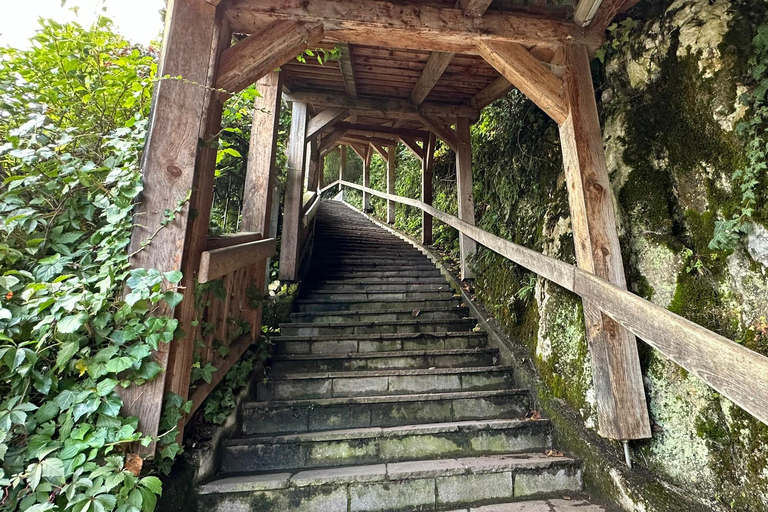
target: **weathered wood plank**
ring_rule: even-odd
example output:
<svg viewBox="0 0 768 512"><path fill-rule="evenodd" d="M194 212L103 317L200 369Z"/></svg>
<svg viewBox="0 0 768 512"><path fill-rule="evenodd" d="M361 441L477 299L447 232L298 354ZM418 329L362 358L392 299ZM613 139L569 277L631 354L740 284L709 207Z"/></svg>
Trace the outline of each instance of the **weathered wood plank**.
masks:
<svg viewBox="0 0 768 512"><path fill-rule="evenodd" d="M420 116L421 121L429 130L446 143L446 145L455 152L458 146L457 137L453 128L441 119L429 116Z"/></svg>
<svg viewBox="0 0 768 512"><path fill-rule="evenodd" d="M293 105L291 127L287 152L287 162L288 174L284 202L283 231L281 243L280 266L280 280L294 281L298 278L300 241L299 236L300 218L302 211L302 201L306 163L306 154L307 150L306 137L308 110L306 103L294 102Z"/></svg>
<svg viewBox="0 0 768 512"><path fill-rule="evenodd" d="M376 141L368 139L370 145L384 160L388 162L389 158L390 148L386 147L386 144L390 141L384 141L376 140Z"/></svg>
<svg viewBox="0 0 768 512"><path fill-rule="evenodd" d="M217 20L215 7L201 0L178 0L169 5L168 19L158 76L181 76L186 80L160 80L155 87L152 106L153 114L147 138L147 146L142 164L144 190L136 211L136 219L130 243L131 265L135 268L154 268L162 271L185 270L184 286L194 285L194 275L190 268L205 243L205 236L199 227L209 221L192 215L193 204L201 204L201 196L210 197L207 188L196 193L198 184L207 185L206 178L212 179L213 171L210 165L210 151L206 148L198 148L198 140L209 140L220 118L220 103L213 99L211 91L196 84L212 85L215 78L215 69L221 49L220 34L227 31L226 25ZM153 357L166 372L152 382L122 390L123 415L139 417L139 430L148 436L157 436L165 389L172 389L186 398L191 367L191 349L186 339L172 346L161 344ZM180 203L185 205L173 222L161 228L167 209L172 210ZM176 317L183 321L189 316L181 309L193 302L189 296L176 311ZM155 447L154 442L146 448L139 446L132 447L141 453L153 454ZM157 314L171 316L174 312L161 306ZM170 367L176 361L180 361L180 368Z"/></svg>
<svg viewBox="0 0 768 512"><path fill-rule="evenodd" d="M429 132L424 130L420 130L404 128L399 128L380 125L363 124L344 122L339 122L333 126L337 129L345 129L355 134L374 137L380 137L383 135L392 135L396 137L408 137L414 139L422 139L428 136Z"/></svg>
<svg viewBox="0 0 768 512"><path fill-rule="evenodd" d="M327 39L353 44L460 53L474 53L477 41L502 41L533 45L542 43L554 45L569 41L590 45L595 48L601 44L599 36L586 31L570 22L551 20L523 13L501 12L488 12L481 18L467 17L462 10L421 4L404 4L372 0L348 0L341 2L329 0L233 0L224 7L235 32L253 33L266 18L281 19L325 24Z"/></svg>
<svg viewBox="0 0 768 512"><path fill-rule="evenodd" d="M346 108L359 111L366 111L415 114L446 117L459 115L475 119L478 115L478 110L467 106L460 106L426 102L416 105L404 100L369 98L353 98L341 95L295 91L285 96L288 101L297 101L319 106Z"/></svg>
<svg viewBox="0 0 768 512"><path fill-rule="evenodd" d="M198 274L198 282L205 283L223 277L249 265L253 265L269 258L275 254L276 246L276 240L271 238L203 252L201 256L200 267Z"/></svg>
<svg viewBox="0 0 768 512"><path fill-rule="evenodd" d="M337 182L345 179L346 170L347 166L347 145L340 145L340 161L339 176ZM343 187L339 183L339 192L341 192Z"/></svg>
<svg viewBox="0 0 768 512"><path fill-rule="evenodd" d="M387 192L394 195L396 192L396 148L393 144L387 147ZM388 201L387 208L387 224L394 224L396 217L396 202L392 201Z"/></svg>
<svg viewBox="0 0 768 512"><path fill-rule="evenodd" d="M411 102L418 105L424 102L424 101L440 79L443 74L454 57L455 53L437 52L433 52L428 59L418 80L411 94Z"/></svg>
<svg viewBox="0 0 768 512"><path fill-rule="evenodd" d="M402 142L419 160L423 162L425 152L424 148L420 147L415 139L405 136L401 136L400 139Z"/></svg>
<svg viewBox="0 0 768 512"><path fill-rule="evenodd" d="M321 199L319 195L318 195L306 211L302 220L303 225L305 228L309 227L317 212L321 203Z"/></svg>
<svg viewBox="0 0 768 512"><path fill-rule="evenodd" d="M434 159L434 154L436 143L436 136L431 132L424 143L424 157L422 161L422 188L421 199L423 203L431 206L433 201ZM423 209L422 214L422 243L430 246L433 242L433 217Z"/></svg>
<svg viewBox="0 0 768 512"><path fill-rule="evenodd" d="M478 48L482 56L510 82L559 124L564 122L568 112L563 96L563 87L562 80L535 58L521 45L514 43L494 43L481 43Z"/></svg>
<svg viewBox="0 0 768 512"><path fill-rule="evenodd" d="M223 235L218 237L212 237L208 238L205 248L206 251L210 251L233 246L252 242L260 240L265 237L259 232L239 232L241 233Z"/></svg>
<svg viewBox="0 0 768 512"><path fill-rule="evenodd" d="M255 99L243 200L241 230L267 233L270 226L273 196L276 179L276 162L282 90L282 77L280 71L273 71L261 79L256 86L261 96Z"/></svg>
<svg viewBox="0 0 768 512"><path fill-rule="evenodd" d="M503 76L496 79L467 102L467 105L471 107L481 109L489 105L498 99L509 93L515 87Z"/></svg>
<svg viewBox="0 0 768 512"><path fill-rule="evenodd" d="M296 56L321 39L323 35L322 23L309 24L293 21L281 21L274 22L265 30L250 36L225 51L222 55L216 87L233 94L242 90Z"/></svg>
<svg viewBox="0 0 768 512"><path fill-rule="evenodd" d="M343 129L335 129L324 136L318 149L323 154L331 150L337 144L339 140L347 134L347 130Z"/></svg>
<svg viewBox="0 0 768 512"><path fill-rule="evenodd" d="M565 49L565 94L570 113L560 128L560 134L578 266L621 288L627 288L615 220L615 216L589 62L588 50L582 46L568 45ZM623 440L647 438L651 435L641 371L635 338L630 332L605 315L590 301L584 301L584 311L592 365L600 434L606 437Z"/></svg>
<svg viewBox="0 0 768 512"><path fill-rule="evenodd" d="M371 163L373 152L373 150L370 144L365 147L365 151L363 157L363 186L370 189L371 171ZM372 212L370 202L371 194L367 192L363 192L363 210L367 212Z"/></svg>
<svg viewBox="0 0 768 512"><path fill-rule="evenodd" d="M470 123L468 119L459 117L456 121L456 134L457 138L456 161L458 204L459 218L466 223L471 225L475 224L473 190L472 157ZM460 257L461 279L471 279L473 275L468 265L468 261L476 252L476 241L462 233L460 237Z"/></svg>
<svg viewBox="0 0 768 512"><path fill-rule="evenodd" d="M348 117L349 113L349 110L345 108L329 108L324 110L310 120L308 124L307 133L307 140L313 139L325 129L333 126L338 122Z"/></svg>
<svg viewBox="0 0 768 512"><path fill-rule="evenodd" d="M458 0L459 7L461 8L465 16L476 17L480 17L484 15L493 0Z"/></svg>
<svg viewBox="0 0 768 512"><path fill-rule="evenodd" d="M585 18L586 24L591 24L591 28L599 33L604 32L618 14L629 9L641 0L602 0L600 7L591 19L591 23Z"/></svg>
<svg viewBox="0 0 768 512"><path fill-rule="evenodd" d="M339 65L347 94L351 98L357 98L357 91L354 68L352 63L349 45L345 43L339 43L336 45L339 55Z"/></svg>

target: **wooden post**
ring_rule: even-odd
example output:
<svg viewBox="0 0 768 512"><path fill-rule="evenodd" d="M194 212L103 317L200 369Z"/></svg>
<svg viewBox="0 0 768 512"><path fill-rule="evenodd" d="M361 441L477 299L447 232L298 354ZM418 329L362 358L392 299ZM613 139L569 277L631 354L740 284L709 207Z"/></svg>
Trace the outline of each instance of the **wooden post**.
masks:
<svg viewBox="0 0 768 512"><path fill-rule="evenodd" d="M271 222L273 196L276 179L276 162L277 141L281 108L282 80L280 71L273 71L258 81L257 88L261 96L255 99L253 120L250 141L250 146L243 200L242 223L242 230L248 232L258 232L267 236Z"/></svg>
<svg viewBox="0 0 768 512"><path fill-rule="evenodd" d="M288 172L284 204L283 226L280 259L280 280L295 281L298 276L301 214L302 214L303 189L306 165L306 153L307 149L306 136L308 116L307 103L294 102L292 109L292 118L289 141L287 151L287 166Z"/></svg>
<svg viewBox="0 0 768 512"><path fill-rule="evenodd" d="M370 144L366 146L365 157L363 163L363 186L370 189L370 181L371 161L373 150ZM363 211L367 212L371 211L370 199L371 197L369 193L363 192Z"/></svg>
<svg viewBox="0 0 768 512"><path fill-rule="evenodd" d="M339 179L340 181L344 180L344 176L346 167L347 155L347 145L340 145L340 160ZM343 191L342 185L339 185L339 192Z"/></svg>
<svg viewBox="0 0 768 512"><path fill-rule="evenodd" d="M458 207L459 219L471 225L475 225L473 191L472 163L470 124L469 119L464 117L458 117L456 124L457 147L456 152ZM468 258L476 253L476 241L462 234L460 238L461 280L470 279L474 277L468 267Z"/></svg>
<svg viewBox="0 0 768 512"><path fill-rule="evenodd" d="M129 252L134 253L130 264L135 268L154 268L161 271L182 270L184 278L181 284L187 291L185 299L175 312L184 331L182 337L171 345L161 344L153 357L166 372L153 381L139 387L130 387L122 392L124 415L139 417L139 430L146 436L157 436L164 393L169 390L187 399L193 355L193 333L189 332L195 312L192 296L200 255L205 246L213 191L213 178L216 154L215 135L219 131L222 103L212 92L218 60L229 39L229 28L216 15L216 7L203 0L175 0L169 3L164 46L158 76L182 76L185 80L159 80L154 92L151 122L142 168L144 189L136 214ZM173 210L180 204L184 206L172 222L161 228L168 210ZM162 306L157 314L171 316L174 312ZM153 443L146 448L136 447L142 453L153 453Z"/></svg>
<svg viewBox="0 0 768 512"><path fill-rule="evenodd" d="M395 179L396 181L396 157L395 152L396 148L393 144L387 147L387 192L390 194L396 194ZM387 208L387 224L394 224L396 215L396 203L393 201L388 201Z"/></svg>
<svg viewBox="0 0 768 512"><path fill-rule="evenodd" d="M317 191L321 172L320 165L322 161L319 151L319 144L317 138L310 140L307 147L308 157L307 155L308 162L307 175L307 191L312 192Z"/></svg>
<svg viewBox="0 0 768 512"><path fill-rule="evenodd" d="M433 202L433 184L434 162L434 151L436 143L436 136L431 132L424 142L424 157L422 161L422 202L431 206ZM431 215L422 210L422 244L429 245L433 243L433 219Z"/></svg>
<svg viewBox="0 0 768 512"><path fill-rule="evenodd" d="M569 115L560 127L560 133L578 266L622 288L626 288L626 284L603 145L591 75L587 47L568 44L565 48L565 97L569 110ZM651 437L650 427L635 336L586 300L584 309L587 336L590 350L600 434L605 437L622 440L638 439Z"/></svg>

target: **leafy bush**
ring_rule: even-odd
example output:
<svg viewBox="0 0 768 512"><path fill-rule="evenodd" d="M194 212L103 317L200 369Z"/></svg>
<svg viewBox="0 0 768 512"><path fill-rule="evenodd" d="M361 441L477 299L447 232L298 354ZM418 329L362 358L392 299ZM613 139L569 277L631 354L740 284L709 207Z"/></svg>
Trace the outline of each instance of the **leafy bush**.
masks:
<svg viewBox="0 0 768 512"><path fill-rule="evenodd" d="M164 303L172 307L182 299L174 288L182 276L177 272L162 274L153 270L130 271L126 251L131 231L133 204L141 189L139 166L155 66L153 56L116 36L110 21L103 19L91 29L45 21L30 50L0 49L0 175L4 179L0 195L0 368L0 510L41 512L48 510L150 512L162 487L156 476L141 476L141 462L126 456L129 443L152 441L137 431L137 419L121 417L120 388L154 379L162 371L150 354L160 343L172 341L177 321L151 314Z"/></svg>

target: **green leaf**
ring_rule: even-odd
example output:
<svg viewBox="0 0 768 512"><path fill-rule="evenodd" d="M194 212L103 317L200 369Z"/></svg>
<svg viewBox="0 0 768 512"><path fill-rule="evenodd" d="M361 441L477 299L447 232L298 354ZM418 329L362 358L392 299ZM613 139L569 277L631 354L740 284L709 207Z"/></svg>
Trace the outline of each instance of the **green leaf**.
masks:
<svg viewBox="0 0 768 512"><path fill-rule="evenodd" d="M113 373L119 373L129 368L133 365L133 358L123 356L112 359L108 362L106 367L108 372Z"/></svg>
<svg viewBox="0 0 768 512"><path fill-rule="evenodd" d="M112 379L108 378L101 381L97 384L97 394L102 397L109 395L114 389L118 384L117 380Z"/></svg>
<svg viewBox="0 0 768 512"><path fill-rule="evenodd" d="M152 476L148 476L143 478L139 481L139 485L143 486L149 489L154 493L158 495L162 494L162 484L159 478Z"/></svg>
<svg viewBox="0 0 768 512"><path fill-rule="evenodd" d="M84 313L80 313L80 314L68 316L57 322L57 330L61 333L67 334L69 333L73 333L80 329L87 321L89 317Z"/></svg>
<svg viewBox="0 0 768 512"><path fill-rule="evenodd" d="M163 274L166 280L171 283L174 284L178 284L181 280L183 278L183 274L179 271L171 271Z"/></svg>
<svg viewBox="0 0 768 512"><path fill-rule="evenodd" d="M57 355L56 362L56 369L62 369L66 365L79 350L79 342L68 342L63 344L62 344Z"/></svg>

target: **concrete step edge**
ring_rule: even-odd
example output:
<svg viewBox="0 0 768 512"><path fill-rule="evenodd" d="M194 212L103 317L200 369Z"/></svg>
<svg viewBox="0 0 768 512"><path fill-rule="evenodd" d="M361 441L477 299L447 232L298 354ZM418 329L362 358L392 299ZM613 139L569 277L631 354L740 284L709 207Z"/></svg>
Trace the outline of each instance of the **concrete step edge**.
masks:
<svg viewBox="0 0 768 512"><path fill-rule="evenodd" d="M328 354L307 354L279 355L271 356L271 361L306 361L336 359L368 359L393 357L400 358L408 357L439 356L471 355L480 354L498 354L498 349L494 348L482 347L484 348L456 349L431 349L403 351L369 352L359 353L337 354L332 353Z"/></svg>
<svg viewBox="0 0 768 512"><path fill-rule="evenodd" d="M496 366L476 367L442 368L412 369L374 370L330 372L308 373L289 373L273 375L269 375L269 382L292 380L331 379L380 377L414 376L429 375L449 375L483 373L495 373L514 372L514 368L510 366L494 365Z"/></svg>
<svg viewBox="0 0 768 512"><path fill-rule="evenodd" d="M486 337L487 333L483 331L439 331L437 332L415 333L391 333L357 334L322 335L300 336L280 336L272 339L272 343L289 342L335 341L353 340L368 341L382 340L385 341L403 339L409 340L426 338L437 339L469 337Z"/></svg>

